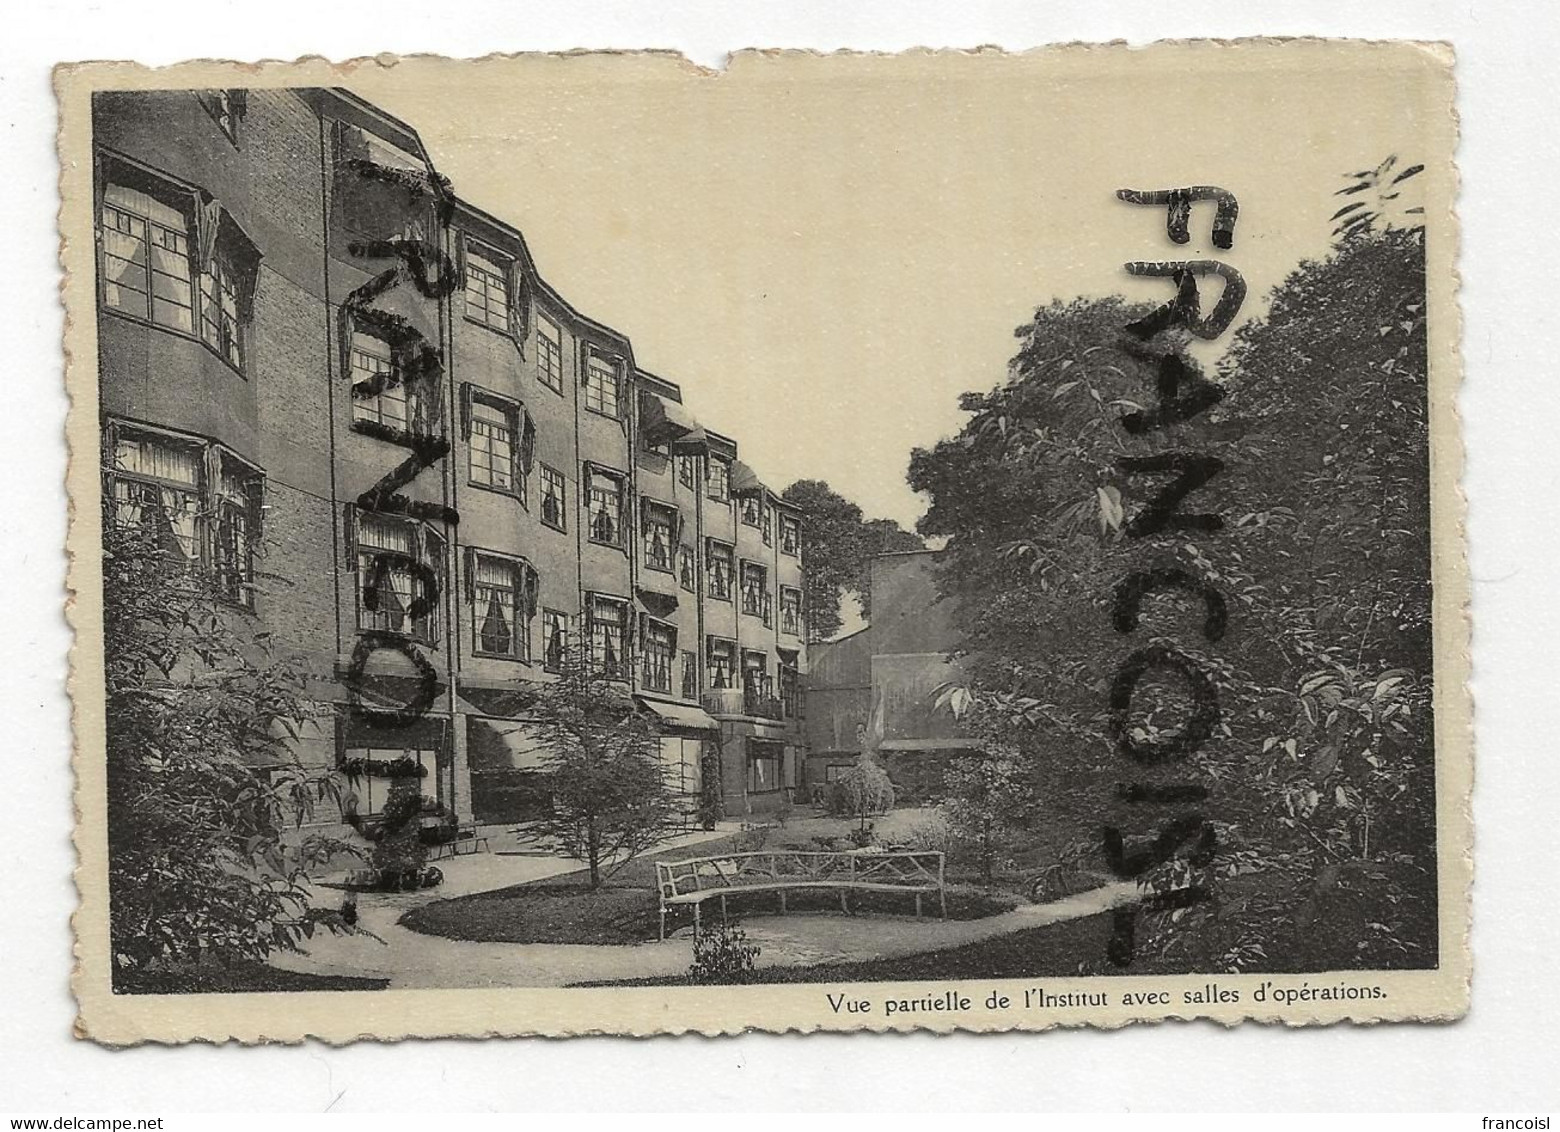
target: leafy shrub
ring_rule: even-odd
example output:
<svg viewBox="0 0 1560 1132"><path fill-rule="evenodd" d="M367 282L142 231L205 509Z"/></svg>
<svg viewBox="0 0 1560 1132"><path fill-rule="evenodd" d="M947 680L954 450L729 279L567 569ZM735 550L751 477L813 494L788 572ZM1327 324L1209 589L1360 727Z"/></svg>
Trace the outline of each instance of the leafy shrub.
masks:
<svg viewBox="0 0 1560 1132"><path fill-rule="evenodd" d="M953 841L953 834L947 818L941 812L931 811L905 821L893 839L894 847L906 850L922 852L948 852Z"/></svg>
<svg viewBox="0 0 1560 1132"><path fill-rule="evenodd" d="M762 850L766 847L770 834L770 830L768 826L746 824L739 833L732 838L733 852L757 852Z"/></svg>
<svg viewBox="0 0 1560 1132"><path fill-rule="evenodd" d="M1021 763L1011 748L994 743L993 750L952 761L945 775L946 799L942 807L957 850L973 859L979 870L982 882L989 887L992 883L998 860L1017 827L1033 806L1034 797Z"/></svg>
<svg viewBox="0 0 1560 1132"><path fill-rule="evenodd" d="M869 752L863 752L836 782L835 798L831 799L831 814L857 818L861 829L867 828L867 819L871 816L885 813L893 809L895 802L894 786L887 772Z"/></svg>
<svg viewBox="0 0 1560 1132"><path fill-rule="evenodd" d="M392 878L419 878L427 858L427 849L421 838L420 819L422 803L416 778L395 778L381 815L380 836L373 846L369 862L381 873L386 887L393 887ZM416 883L403 881L401 887L416 887Z"/></svg>
<svg viewBox="0 0 1560 1132"><path fill-rule="evenodd" d="M734 923L723 922L705 929L694 940L693 959L688 971L689 980L695 984L708 985L730 984L745 982L753 971L761 949L758 945L748 943L745 933Z"/></svg>
<svg viewBox="0 0 1560 1132"><path fill-rule="evenodd" d="M865 822L860 826L849 831L847 835L852 846L859 849L866 848L875 843L874 823Z"/></svg>

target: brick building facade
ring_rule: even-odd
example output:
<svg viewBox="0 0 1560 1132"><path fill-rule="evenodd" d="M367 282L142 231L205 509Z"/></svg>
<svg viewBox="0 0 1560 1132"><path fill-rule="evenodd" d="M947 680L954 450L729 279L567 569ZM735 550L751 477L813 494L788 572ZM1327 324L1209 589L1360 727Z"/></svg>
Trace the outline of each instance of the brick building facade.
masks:
<svg viewBox="0 0 1560 1132"><path fill-rule="evenodd" d="M805 754L798 686L806 665L798 514L761 483L729 439L691 419L676 385L639 367L627 336L578 312L542 279L518 229L458 199L410 128L343 90L104 92L93 100L104 489L121 521L151 522L229 597L235 615L306 661L329 721L299 742L306 766L354 766L359 808L372 815L386 792L370 771L377 760L411 758L424 767L425 793L464 821L513 822L545 802L538 749L527 737L524 687L550 678L566 649L577 648L616 672L663 725L662 754L681 790L693 797L716 749L728 814L767 809L797 785Z"/></svg>

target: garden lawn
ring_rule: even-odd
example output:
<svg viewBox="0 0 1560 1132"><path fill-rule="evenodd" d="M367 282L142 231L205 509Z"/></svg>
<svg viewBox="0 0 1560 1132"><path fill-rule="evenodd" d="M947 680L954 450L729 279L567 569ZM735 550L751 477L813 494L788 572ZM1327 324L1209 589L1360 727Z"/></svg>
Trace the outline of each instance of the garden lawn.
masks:
<svg viewBox="0 0 1560 1132"><path fill-rule="evenodd" d="M410 930L451 939L482 942L626 945L655 940L659 933L655 862L740 852L751 847L751 839L736 835L637 858L606 880L598 891L590 891L584 870L496 890L436 901L408 911L399 922ZM952 888L947 894L950 919L977 919L1007 910L1013 902ZM911 915L914 910L913 894L850 893L851 911ZM838 891L795 891L787 894L790 912L839 911ZM730 913L762 915L778 910L774 893L752 893L727 897ZM668 933L692 922L692 911L684 906L668 917ZM777 837L767 848L810 847L789 845Z"/></svg>

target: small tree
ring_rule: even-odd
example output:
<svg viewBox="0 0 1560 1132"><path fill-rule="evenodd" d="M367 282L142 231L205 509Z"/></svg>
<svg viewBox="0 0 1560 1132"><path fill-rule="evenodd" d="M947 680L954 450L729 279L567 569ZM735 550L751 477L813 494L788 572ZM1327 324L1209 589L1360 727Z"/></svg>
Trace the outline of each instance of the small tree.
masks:
<svg viewBox="0 0 1560 1132"><path fill-rule="evenodd" d="M895 792L890 776L869 750L865 750L837 781L844 814L858 818L861 838L864 842L869 817L888 812L895 805Z"/></svg>
<svg viewBox="0 0 1560 1132"><path fill-rule="evenodd" d="M304 697L303 671L296 663L277 658L190 564L160 509L148 505L137 525L124 526L109 507L104 512L104 634L110 925L117 984L132 984L145 972L207 962L261 961L275 949L292 949L320 923L345 928L338 915L308 908L306 873L335 853L355 851L338 839L318 835L283 840L289 825L300 826L321 802L340 803L339 785L332 773L310 774L299 764L292 741L316 710Z"/></svg>
<svg viewBox="0 0 1560 1132"><path fill-rule="evenodd" d="M991 887L997 856L1034 803L1033 791L1021 762L1011 748L994 745L981 754L951 761L944 776L945 799L941 807L955 838L969 846L977 861L983 886Z"/></svg>
<svg viewBox="0 0 1560 1132"><path fill-rule="evenodd" d="M564 648L559 680L541 687L534 705L552 799L550 811L539 822L542 833L554 839L566 854L587 864L591 889L597 889L607 877L661 840L675 824L675 796L660 758L659 732L622 684L609 677L578 650Z"/></svg>

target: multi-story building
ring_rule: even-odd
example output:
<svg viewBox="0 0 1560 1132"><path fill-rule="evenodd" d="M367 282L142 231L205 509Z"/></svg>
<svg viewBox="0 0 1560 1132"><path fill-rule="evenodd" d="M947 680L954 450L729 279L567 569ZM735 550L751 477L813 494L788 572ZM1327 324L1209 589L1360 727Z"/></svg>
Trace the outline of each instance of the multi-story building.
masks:
<svg viewBox="0 0 1560 1132"><path fill-rule="evenodd" d="M379 761L409 759L423 767L424 793L465 821L514 821L544 802L524 689L551 676L574 648L623 681L662 724L663 756L684 793L695 795L716 747L728 813L762 810L796 786L803 752L798 685L805 667L798 515L739 461L736 442L698 424L683 408L678 386L639 367L627 336L577 311L541 277L519 230L457 198L411 128L344 90L104 92L93 104L99 295L98 332L105 489L119 521L156 523L169 545L215 579L236 616L307 662L328 723L299 741L305 765L353 767L362 812L374 814L387 793L372 773Z"/></svg>

